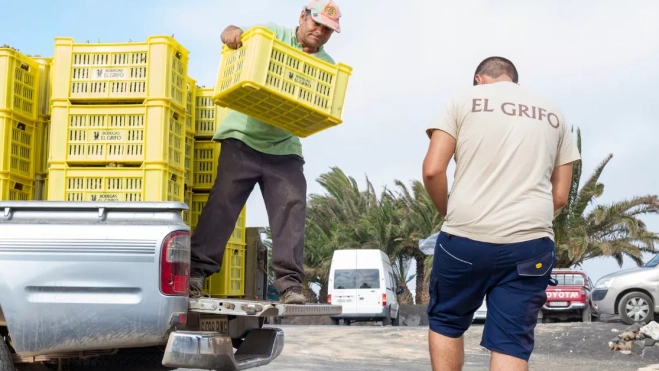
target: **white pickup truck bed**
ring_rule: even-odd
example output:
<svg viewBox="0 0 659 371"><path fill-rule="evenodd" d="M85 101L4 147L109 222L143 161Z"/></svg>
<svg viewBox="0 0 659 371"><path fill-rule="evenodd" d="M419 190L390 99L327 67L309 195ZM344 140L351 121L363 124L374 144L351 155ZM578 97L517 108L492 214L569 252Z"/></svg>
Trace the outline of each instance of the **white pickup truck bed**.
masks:
<svg viewBox="0 0 659 371"><path fill-rule="evenodd" d="M207 298L189 300L187 296L187 276L180 276L189 265L189 228L181 218L181 211L188 209L184 203L164 202L160 203L58 202L31 201L27 202L0 202L0 371L14 371L14 366L37 362L74 365L94 364L79 359L110 359L128 350L134 353L148 349L168 367L226 370L242 370L270 363L283 349L283 333L278 329L262 328L265 317L341 314L341 307L328 305L285 305L260 301ZM136 369L122 360L122 370ZM11 352L11 363L2 354Z"/></svg>

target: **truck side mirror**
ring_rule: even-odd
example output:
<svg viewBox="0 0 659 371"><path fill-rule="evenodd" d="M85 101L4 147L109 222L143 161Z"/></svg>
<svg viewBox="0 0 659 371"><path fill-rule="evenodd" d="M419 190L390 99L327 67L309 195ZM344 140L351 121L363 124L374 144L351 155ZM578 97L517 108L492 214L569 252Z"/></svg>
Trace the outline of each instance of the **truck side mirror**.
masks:
<svg viewBox="0 0 659 371"><path fill-rule="evenodd" d="M397 291L396 289L396 294L398 295L402 295L404 292L404 287L402 286L398 286Z"/></svg>

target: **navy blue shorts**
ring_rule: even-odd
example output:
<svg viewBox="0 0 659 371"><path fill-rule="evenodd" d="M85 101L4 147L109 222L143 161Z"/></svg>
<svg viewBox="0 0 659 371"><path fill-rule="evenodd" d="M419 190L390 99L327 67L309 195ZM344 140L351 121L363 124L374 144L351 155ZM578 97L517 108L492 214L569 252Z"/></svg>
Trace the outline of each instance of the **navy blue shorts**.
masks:
<svg viewBox="0 0 659 371"><path fill-rule="evenodd" d="M458 338L470 327L475 312L487 296L487 313L481 345L489 350L519 358L528 361L534 347L534 330L537 323L538 312L547 300L545 291L551 278L551 271L555 262L555 250L553 240L545 238L510 244L494 244L475 241L441 232L438 237L434 256L430 287L430 301L427 309L430 329L435 332L451 338Z"/></svg>

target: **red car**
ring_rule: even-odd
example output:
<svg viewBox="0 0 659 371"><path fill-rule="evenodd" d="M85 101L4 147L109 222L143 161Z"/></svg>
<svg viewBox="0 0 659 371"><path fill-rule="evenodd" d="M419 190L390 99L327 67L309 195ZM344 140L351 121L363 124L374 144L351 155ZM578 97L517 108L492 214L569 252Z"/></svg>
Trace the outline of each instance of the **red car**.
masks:
<svg viewBox="0 0 659 371"><path fill-rule="evenodd" d="M547 301L538 315L539 320L545 323L550 319L556 318L562 320L566 320L574 318L580 319L584 322L590 322L596 314L594 310L591 298L592 290L594 286L590 279L584 271L576 269L552 269L552 277L559 282L557 286L548 286L546 291L547 297Z"/></svg>

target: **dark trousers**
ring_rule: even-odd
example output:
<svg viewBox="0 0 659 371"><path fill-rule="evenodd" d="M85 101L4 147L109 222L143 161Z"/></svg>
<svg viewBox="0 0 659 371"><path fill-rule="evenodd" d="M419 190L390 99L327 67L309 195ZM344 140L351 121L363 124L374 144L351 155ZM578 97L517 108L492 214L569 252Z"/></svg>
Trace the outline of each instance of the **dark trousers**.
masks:
<svg viewBox="0 0 659 371"><path fill-rule="evenodd" d="M304 278L303 256L306 209L306 180L303 173L304 159L295 155L270 155L256 151L241 141L234 139L222 140L216 179L211 189L207 203L203 209L191 239L191 274L208 276L220 270L226 245L234 229L236 222L243 207L257 182L264 198L273 240L272 263L276 277L274 287L281 292L291 286L300 286Z"/></svg>

